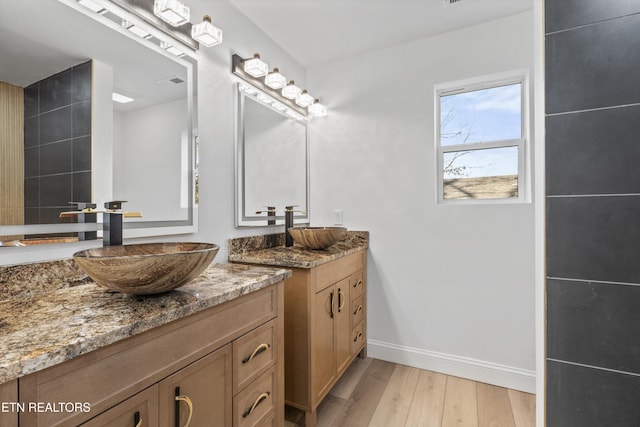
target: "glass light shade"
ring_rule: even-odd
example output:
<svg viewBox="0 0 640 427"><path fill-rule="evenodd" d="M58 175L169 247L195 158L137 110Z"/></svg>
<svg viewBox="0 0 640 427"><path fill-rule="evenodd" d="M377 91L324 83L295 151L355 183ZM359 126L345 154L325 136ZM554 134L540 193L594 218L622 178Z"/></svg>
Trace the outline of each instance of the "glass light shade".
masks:
<svg viewBox="0 0 640 427"><path fill-rule="evenodd" d="M181 56L185 54L177 48L167 42L161 41L160 43L160 47L170 53L176 56Z"/></svg>
<svg viewBox="0 0 640 427"><path fill-rule="evenodd" d="M176 0L154 0L154 14L164 21L175 27L185 24L190 21L190 9L182 3Z"/></svg>
<svg viewBox="0 0 640 427"><path fill-rule="evenodd" d="M265 104L270 105L273 103L273 100L269 97L261 93L258 93L257 95L257 99L261 102Z"/></svg>
<svg viewBox="0 0 640 427"><path fill-rule="evenodd" d="M287 109L285 113L286 114L295 120L303 120L303 116L300 114L291 109Z"/></svg>
<svg viewBox="0 0 640 427"><path fill-rule="evenodd" d="M239 86L240 90L248 94L249 95L255 95L257 92L257 90L252 86L244 84L241 83Z"/></svg>
<svg viewBox="0 0 640 427"><path fill-rule="evenodd" d="M309 106L314 103L314 98L310 95L308 94L306 89L301 92L301 94L297 97L296 98L296 104L304 108Z"/></svg>
<svg viewBox="0 0 640 427"><path fill-rule="evenodd" d="M281 89L287 84L286 78L280 73L278 68L276 66L272 72L268 74L265 78L265 84L272 89L276 90Z"/></svg>
<svg viewBox="0 0 640 427"><path fill-rule="evenodd" d="M320 104L318 99L316 99L313 104L311 104L308 108L308 112L314 116L319 117L326 116L327 114L327 110L325 106L321 104Z"/></svg>
<svg viewBox="0 0 640 427"><path fill-rule="evenodd" d="M260 54L256 53L253 58L244 61L244 71L248 74L256 78L258 78L266 75L268 71L268 65L260 59Z"/></svg>
<svg viewBox="0 0 640 427"><path fill-rule="evenodd" d="M151 35L149 33L141 28L136 26L132 24L128 21L124 19L123 19L121 23L122 27L130 31L138 36L142 38L147 38Z"/></svg>
<svg viewBox="0 0 640 427"><path fill-rule="evenodd" d="M301 93L301 89L295 85L295 83L292 79L282 90L281 94L286 98L292 100L297 98L300 94Z"/></svg>
<svg viewBox="0 0 640 427"><path fill-rule="evenodd" d="M79 0L79 4L97 13L101 12L101 11L105 9L101 6L90 0Z"/></svg>
<svg viewBox="0 0 640 427"><path fill-rule="evenodd" d="M191 34L193 39L197 41L203 45L207 47L211 47L222 43L223 34L222 30L212 25L211 19L207 14L203 18L203 22L192 26L192 30Z"/></svg>

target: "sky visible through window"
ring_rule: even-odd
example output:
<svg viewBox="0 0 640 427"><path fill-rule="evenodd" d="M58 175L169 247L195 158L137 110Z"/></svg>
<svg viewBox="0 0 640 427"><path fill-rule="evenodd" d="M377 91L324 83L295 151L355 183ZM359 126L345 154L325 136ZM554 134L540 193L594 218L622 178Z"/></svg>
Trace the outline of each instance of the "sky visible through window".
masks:
<svg viewBox="0 0 640 427"><path fill-rule="evenodd" d="M522 121L521 83L443 96L440 97L440 142L443 147L460 144L517 139L521 138ZM444 178L501 176L518 174L518 147L510 147L446 153ZM450 162L452 167L446 168Z"/></svg>

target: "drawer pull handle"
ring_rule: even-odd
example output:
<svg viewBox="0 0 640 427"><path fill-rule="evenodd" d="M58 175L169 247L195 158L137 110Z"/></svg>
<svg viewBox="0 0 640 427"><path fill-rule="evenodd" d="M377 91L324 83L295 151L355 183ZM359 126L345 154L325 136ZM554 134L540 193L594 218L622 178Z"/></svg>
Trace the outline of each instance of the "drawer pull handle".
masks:
<svg viewBox="0 0 640 427"><path fill-rule="evenodd" d="M341 312L344 307L345 303L345 296L341 289L339 287L338 292L338 312Z"/></svg>
<svg viewBox="0 0 640 427"><path fill-rule="evenodd" d="M142 427L142 421L139 410L134 413L134 426L137 427Z"/></svg>
<svg viewBox="0 0 640 427"><path fill-rule="evenodd" d="M184 427L188 427L190 425L193 413L193 404L191 400L188 396L184 395L180 395L180 388L176 386L175 394L176 392L175 401L176 404L175 409L175 423L176 427L179 427L180 409L180 402L184 402L187 404L189 411L188 417Z"/></svg>
<svg viewBox="0 0 640 427"><path fill-rule="evenodd" d="M362 284L362 279L359 279L353 286L353 288L356 288Z"/></svg>
<svg viewBox="0 0 640 427"><path fill-rule="evenodd" d="M354 314L354 316L358 314L363 308L362 304L361 306L360 304L356 310L355 310L353 314Z"/></svg>
<svg viewBox="0 0 640 427"><path fill-rule="evenodd" d="M267 392L263 393L259 396L258 397L252 406L243 413L243 418L245 418L252 414L256 407L262 403L265 399L270 396L270 392Z"/></svg>
<svg viewBox="0 0 640 427"><path fill-rule="evenodd" d="M357 342L362 336L362 332L359 332L354 339L354 342Z"/></svg>
<svg viewBox="0 0 640 427"><path fill-rule="evenodd" d="M269 349L270 345L267 343L263 343L259 345L258 345L251 355L245 357L242 361L243 365L249 362L256 356Z"/></svg>

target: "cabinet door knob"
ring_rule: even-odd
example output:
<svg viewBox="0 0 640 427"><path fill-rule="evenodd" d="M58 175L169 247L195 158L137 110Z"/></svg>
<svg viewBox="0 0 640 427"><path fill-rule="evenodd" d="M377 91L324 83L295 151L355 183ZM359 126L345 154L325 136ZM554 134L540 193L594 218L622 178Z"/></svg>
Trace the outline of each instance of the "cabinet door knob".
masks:
<svg viewBox="0 0 640 427"><path fill-rule="evenodd" d="M179 414L180 402L184 402L187 404L189 411L187 420L184 427L188 427L190 425L193 413L193 404L191 400L188 396L184 395L180 395L180 390L178 386L176 389L175 403L176 401L175 413L176 417L175 418L175 423L176 427L179 427Z"/></svg>
<svg viewBox="0 0 640 427"><path fill-rule="evenodd" d="M265 392L258 396L258 397L252 406L246 410L243 414L243 418L245 418L252 414L256 407L262 403L270 394L270 392Z"/></svg>
<svg viewBox="0 0 640 427"><path fill-rule="evenodd" d="M259 345L258 345L251 355L245 357L242 361L243 364L250 362L254 357L267 350L271 347L268 343L263 343Z"/></svg>
<svg viewBox="0 0 640 427"><path fill-rule="evenodd" d="M362 332L359 332L356 336L353 341L356 342L362 337Z"/></svg>
<svg viewBox="0 0 640 427"><path fill-rule="evenodd" d="M354 316L358 314L363 308L363 306L361 305L359 305L356 310L355 310L353 314L354 314Z"/></svg>
<svg viewBox="0 0 640 427"><path fill-rule="evenodd" d="M139 411L136 411L134 414L134 427L142 427L142 419Z"/></svg>
<svg viewBox="0 0 640 427"><path fill-rule="evenodd" d="M362 284L362 279L359 279L353 286L353 288L356 288Z"/></svg>

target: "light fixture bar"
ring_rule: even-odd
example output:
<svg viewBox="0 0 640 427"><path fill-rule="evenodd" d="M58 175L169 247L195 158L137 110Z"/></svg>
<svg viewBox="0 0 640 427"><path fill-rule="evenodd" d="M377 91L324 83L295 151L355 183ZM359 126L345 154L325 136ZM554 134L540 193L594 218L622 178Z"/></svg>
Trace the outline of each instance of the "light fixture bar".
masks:
<svg viewBox="0 0 640 427"><path fill-rule="evenodd" d="M296 104L294 100L288 99L282 96L280 89L273 89L265 84L265 77L260 77L256 78L247 73L244 69L244 64L245 60L237 54L232 54L232 73L238 77L271 97L291 110L293 110L298 113L303 117L308 117L309 115L308 110Z"/></svg>

